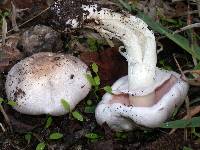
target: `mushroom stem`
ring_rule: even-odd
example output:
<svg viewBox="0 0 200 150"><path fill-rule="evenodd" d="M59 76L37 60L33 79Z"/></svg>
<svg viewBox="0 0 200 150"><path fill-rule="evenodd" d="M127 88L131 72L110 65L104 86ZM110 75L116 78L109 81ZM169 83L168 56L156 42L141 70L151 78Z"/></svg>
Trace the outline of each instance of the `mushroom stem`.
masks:
<svg viewBox="0 0 200 150"><path fill-rule="evenodd" d="M137 107L148 107L154 105L156 101L154 100L156 100L155 97L155 92L153 92L149 94L144 96L129 96L130 104L131 105L133 105Z"/></svg>
<svg viewBox="0 0 200 150"><path fill-rule="evenodd" d="M148 29L146 24L140 19L130 15L124 15L116 13L109 9L103 8L99 11L97 11L97 5L87 6L83 5L82 8L87 12L85 15L86 19L93 19L97 22L98 26L93 27L104 36L111 38L115 37L116 38L123 42L124 46L125 46L126 52L121 52L126 58L128 62L128 74L129 94L130 104L137 106L152 106L155 102L155 92L149 93L142 93L138 94L133 91L138 90L148 87L151 87L154 83L155 72L157 59L156 54L156 46L154 34Z"/></svg>
<svg viewBox="0 0 200 150"><path fill-rule="evenodd" d="M72 28L76 28L80 25L82 21L93 23L92 27L96 30L103 36L107 38L116 38L123 42L124 46L125 46L126 52L120 52L127 59L128 63L128 73L129 95L131 104L135 105L136 101L142 105L143 105L142 99L148 103L150 103L146 101L153 101L154 97L154 93L150 94L149 92L137 92L139 91L143 91L143 89L151 87L154 83L156 64L157 60L156 53L156 47L155 38L153 32L149 30L147 25L145 22L138 18L129 14L122 14L114 12L110 9L100 7L95 4L91 5L86 5L82 4L81 11L83 14L82 19L80 22L79 17L73 14L71 18L67 17L66 16L68 10L65 10L64 7L67 7L68 2L63 2L67 6L64 6L58 2L53 5L52 10L58 15L59 21L63 21L64 18L67 18L64 23L61 23L66 25L66 27L70 24Z"/></svg>

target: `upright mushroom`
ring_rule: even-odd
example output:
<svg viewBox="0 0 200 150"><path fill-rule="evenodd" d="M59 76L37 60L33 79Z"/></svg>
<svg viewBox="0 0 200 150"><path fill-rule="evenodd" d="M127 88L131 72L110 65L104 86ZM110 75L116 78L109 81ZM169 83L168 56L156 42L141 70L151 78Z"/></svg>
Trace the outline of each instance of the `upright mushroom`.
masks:
<svg viewBox="0 0 200 150"><path fill-rule="evenodd" d="M103 8L95 4L89 4L85 3L80 5L80 0L73 0L69 1L61 1L55 2L51 9L54 13L57 19L56 26L67 27L70 25L72 28L76 28L80 25L85 23L99 32L103 36L109 38L116 38L122 41L124 44L126 52L119 51L128 61L128 76L122 77L113 84L112 89L113 94L106 93L103 97L101 102L98 105L96 109L96 118L98 123L102 125L105 121L112 129L119 130L130 130L134 128L136 124L143 126L152 128L157 127L163 122L172 114L176 107L179 107L183 102L188 90L188 84L180 79L180 75L172 71L167 71L157 68L156 67L157 58L156 55L156 44L153 32L149 30L146 24L140 19L129 14L122 14L114 12L111 9ZM73 15L68 14L68 3L76 4L78 8L74 9Z"/></svg>
<svg viewBox="0 0 200 150"><path fill-rule="evenodd" d="M6 84L5 83L7 98L10 100L16 101L17 105L13 108L21 113L34 115L45 114L49 114L57 116L65 114L68 112L64 108L61 101L62 99L66 100L69 104L71 110L83 99L87 96L91 87L85 76L88 72L89 73L87 65L77 58L73 56L69 55L59 54L48 52L41 52L26 58L13 66L7 75Z"/></svg>

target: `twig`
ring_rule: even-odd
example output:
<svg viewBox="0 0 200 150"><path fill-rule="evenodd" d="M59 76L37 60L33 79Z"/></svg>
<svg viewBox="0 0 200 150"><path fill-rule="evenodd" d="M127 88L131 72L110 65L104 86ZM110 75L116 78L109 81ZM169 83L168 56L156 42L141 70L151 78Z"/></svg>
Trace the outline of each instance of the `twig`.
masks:
<svg viewBox="0 0 200 150"><path fill-rule="evenodd" d="M186 108L187 112L187 118L190 119L191 119L191 117L190 106L188 105L190 105L189 101L189 97L187 96L185 99Z"/></svg>
<svg viewBox="0 0 200 150"><path fill-rule="evenodd" d="M177 2L184 1L182 0L172 0L172 3Z"/></svg>
<svg viewBox="0 0 200 150"><path fill-rule="evenodd" d="M182 75L182 80L183 80L193 86L200 86L200 77L196 76L195 79L188 79L187 77L183 77ZM199 75L200 75L200 71L198 70L187 70L182 73L186 74L187 73L191 73L192 74L193 73Z"/></svg>
<svg viewBox="0 0 200 150"><path fill-rule="evenodd" d="M41 138L38 134L34 133L31 134L40 142L44 142L43 138Z"/></svg>
<svg viewBox="0 0 200 150"><path fill-rule="evenodd" d="M199 86L199 83L198 82L194 82L189 80L188 79L185 75L185 73L189 72L193 72L194 71L182 71L182 70L175 56L175 54L173 54L173 57L178 68L181 73L181 79L190 84L190 85ZM196 72L194 72L194 73L195 73Z"/></svg>
<svg viewBox="0 0 200 150"><path fill-rule="evenodd" d="M15 5L14 4L12 0L11 3L12 9L11 18L12 26L14 31L19 31L19 29L16 22L16 16L17 14Z"/></svg>
<svg viewBox="0 0 200 150"><path fill-rule="evenodd" d="M196 0L198 10L199 18L200 16L200 0Z"/></svg>
<svg viewBox="0 0 200 150"><path fill-rule="evenodd" d="M6 130L3 126L1 122L0 125L0 126L3 132L6 132Z"/></svg>
<svg viewBox="0 0 200 150"><path fill-rule="evenodd" d="M13 149L18 150L22 150L20 146L19 148L19 146L14 143L16 142L13 142L10 138L8 141L8 145L9 143L11 145Z"/></svg>
<svg viewBox="0 0 200 150"><path fill-rule="evenodd" d="M193 14L197 14L198 12L198 10L192 10L194 11L190 11L186 13L183 13L183 17L184 16L188 14L192 15Z"/></svg>
<svg viewBox="0 0 200 150"><path fill-rule="evenodd" d="M1 104L0 105L0 110L4 117L6 122L7 123L9 127L11 132L13 132L12 126L9 118Z"/></svg>
<svg viewBox="0 0 200 150"><path fill-rule="evenodd" d="M186 77L179 64L176 58L175 54L173 54L173 57L178 68L180 72L182 77L186 78Z"/></svg>
<svg viewBox="0 0 200 150"><path fill-rule="evenodd" d="M175 31L174 33L178 33L189 29L196 28L200 27L200 23L193 23L195 24L190 24Z"/></svg>
<svg viewBox="0 0 200 150"><path fill-rule="evenodd" d="M187 19L187 25L191 25L192 23L192 18L190 13L189 15L190 7L190 2L191 1L187 0L188 1L187 14L188 12ZM191 37L190 35L191 45L191 49L194 50L194 46L196 42L195 38L194 37L194 32L192 28L190 31ZM197 65L197 61L195 57L193 56L192 55L193 62L195 66Z"/></svg>
<svg viewBox="0 0 200 150"><path fill-rule="evenodd" d="M48 7L42 11L28 20L19 25L18 28L19 28L31 21L39 16L48 10L50 7ZM15 29L13 28L11 29L6 33L9 33L13 31ZM4 36L2 35L4 34L0 35L0 36Z"/></svg>
<svg viewBox="0 0 200 150"><path fill-rule="evenodd" d="M5 17L3 17L2 31L2 44L5 45L6 38L7 32L8 34L7 29L7 23Z"/></svg>
<svg viewBox="0 0 200 150"><path fill-rule="evenodd" d="M191 120L190 105L189 107L190 103L189 105L189 100L188 95L185 99L185 103L187 112L187 119ZM187 130L188 132L187 128L184 128L184 140L187 141L188 137L188 133Z"/></svg>
<svg viewBox="0 0 200 150"><path fill-rule="evenodd" d="M188 6L187 9L187 14L188 12L187 16L187 25L191 25L191 21L192 23L191 19L191 15L188 13L190 10L190 2L191 1L187 0L188 5L186 6ZM188 119L192 119L191 118L189 107L189 100L188 95L185 99L185 103L188 117ZM184 141L187 141L188 137L188 132L187 128L184 128ZM193 31L191 30L190 34L191 32L191 44L192 42L191 46L193 50L193 41L194 43L193 35ZM193 63L195 59L192 55L193 61Z"/></svg>
<svg viewBox="0 0 200 150"><path fill-rule="evenodd" d="M159 42L157 40L157 46L161 47L158 49L157 50L157 54L158 54L163 51L163 45Z"/></svg>
<svg viewBox="0 0 200 150"><path fill-rule="evenodd" d="M188 118L191 119L190 109L189 104L189 100L188 95L185 99L185 101L187 113ZM186 78L185 75L182 70L175 56L175 54L173 54L173 57L180 72L181 72L181 76L184 78ZM187 129L186 127L184 130L184 138L186 142L187 140L187 134L188 136L187 132L188 134ZM172 131L169 133L173 132L175 131Z"/></svg>
<svg viewBox="0 0 200 150"><path fill-rule="evenodd" d="M32 134L40 143L44 142L47 146L49 150L52 150L52 148L48 143L44 141L45 140L38 135L39 134L33 133Z"/></svg>

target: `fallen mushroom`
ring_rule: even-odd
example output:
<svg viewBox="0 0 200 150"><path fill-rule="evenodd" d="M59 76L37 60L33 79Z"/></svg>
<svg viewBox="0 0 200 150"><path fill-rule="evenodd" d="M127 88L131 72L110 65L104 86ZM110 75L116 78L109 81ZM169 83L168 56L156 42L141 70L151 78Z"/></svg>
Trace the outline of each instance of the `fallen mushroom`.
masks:
<svg viewBox="0 0 200 150"><path fill-rule="evenodd" d="M113 84L112 89L113 94L106 93L103 97L101 102L98 105L96 109L96 117L97 121L100 125L106 122L112 129L119 130L130 130L139 125L152 128L157 127L168 118L169 118L177 106L178 108L183 102L188 90L188 84L180 79L180 75L172 71L167 71L156 68L157 57L156 54L156 44L153 32L149 30L147 25L140 19L129 14L124 14L116 13L109 9L101 7L95 4L82 4L80 8L76 9L76 12L70 12L74 15L67 14L69 1L57 1L51 8L57 18L57 26L66 27L70 26L75 29L83 23L84 23L95 29L103 36L107 38L116 38L123 42L126 50L126 52L119 51L128 61L128 76L122 77ZM70 3L75 3L80 0L71 0ZM76 6L79 7L80 3Z"/></svg>
<svg viewBox="0 0 200 150"><path fill-rule="evenodd" d="M7 97L10 100L16 101L17 105L12 107L16 110L25 114L37 115L42 114L49 114L57 116L65 114L68 112L64 108L61 102L61 98L65 100L69 103L71 110L83 99L87 96L91 87L85 76L90 71L86 70L89 68L82 61L75 57L70 55L59 54L48 52L41 52L26 58L13 66L9 72L7 76L5 85Z"/></svg>

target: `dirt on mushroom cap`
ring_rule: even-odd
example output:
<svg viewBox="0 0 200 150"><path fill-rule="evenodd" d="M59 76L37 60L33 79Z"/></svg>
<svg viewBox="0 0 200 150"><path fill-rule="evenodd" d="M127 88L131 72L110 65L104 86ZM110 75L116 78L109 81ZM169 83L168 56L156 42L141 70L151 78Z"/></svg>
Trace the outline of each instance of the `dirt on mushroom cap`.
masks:
<svg viewBox="0 0 200 150"><path fill-rule="evenodd" d="M62 115L67 113L63 107L60 102L61 99L67 99L70 105L70 109L73 109L88 93L90 89L90 85L88 81L85 76L88 72L88 67L82 61L75 57L71 55L58 54L54 53L46 52L41 52L26 58L15 65L8 73L5 86L6 86L6 92L8 99L15 100L18 104L13 108L22 113L34 115L41 114Z"/></svg>

